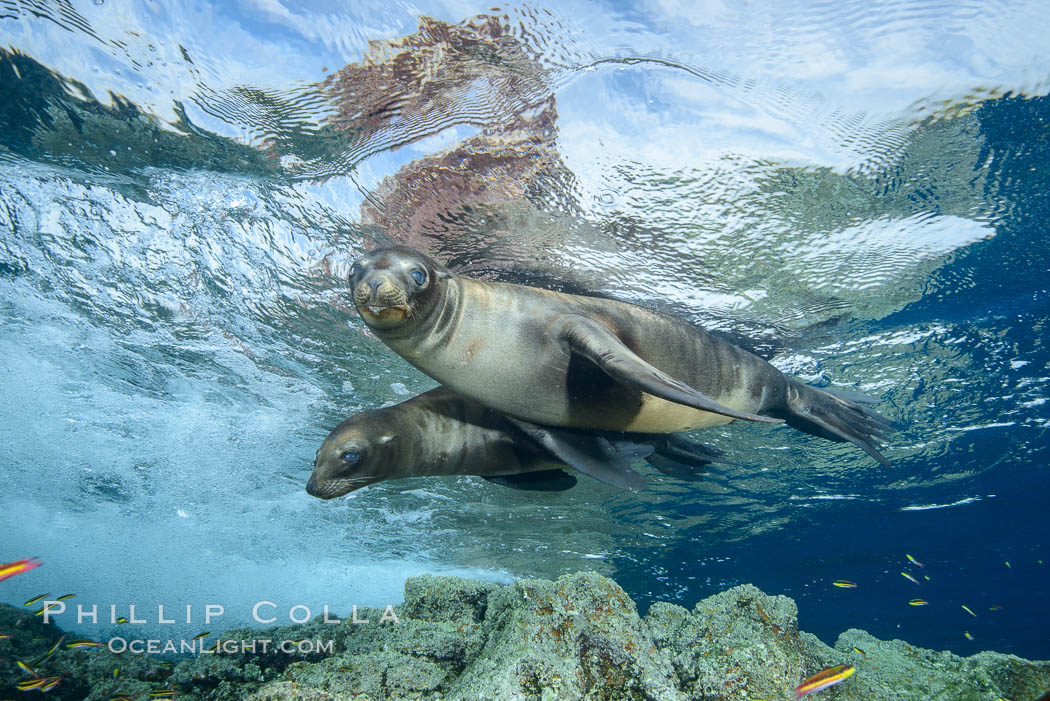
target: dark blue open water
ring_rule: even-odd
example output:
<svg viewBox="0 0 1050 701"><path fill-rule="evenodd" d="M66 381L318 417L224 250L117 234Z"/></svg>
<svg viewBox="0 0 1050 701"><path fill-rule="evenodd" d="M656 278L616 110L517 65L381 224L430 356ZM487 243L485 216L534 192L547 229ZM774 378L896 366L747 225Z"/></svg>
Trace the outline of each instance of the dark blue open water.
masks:
<svg viewBox="0 0 1050 701"><path fill-rule="evenodd" d="M0 494L0 562L39 555L45 566L0 584L0 601L17 604L40 592L75 593L83 604L226 608L220 627L247 624L255 601L347 608L400 601L404 578L425 571L505 580L592 568L615 577L642 606L662 599L688 605L733 583L748 582L798 600L801 626L830 642L847 627L963 654L988 649L1050 659L1047 534L1050 274L1050 22L1040 3L762 3L746 7L584 2L516 6L300 3L56 2L0 1L0 431L4 487ZM345 293L346 270L361 250L394 241L420 247L467 275L604 294L677 313L748 345L807 382L869 393L900 429L884 450L895 466L884 470L858 451L777 427L733 425L695 435L734 457L696 484L652 474L647 491L627 495L588 480L564 494L522 494L467 477L383 483L328 503L303 491L319 441L343 418L434 386L367 333ZM116 629L61 619L58 624L101 638ZM196 622L163 630L165 637L199 633Z"/></svg>

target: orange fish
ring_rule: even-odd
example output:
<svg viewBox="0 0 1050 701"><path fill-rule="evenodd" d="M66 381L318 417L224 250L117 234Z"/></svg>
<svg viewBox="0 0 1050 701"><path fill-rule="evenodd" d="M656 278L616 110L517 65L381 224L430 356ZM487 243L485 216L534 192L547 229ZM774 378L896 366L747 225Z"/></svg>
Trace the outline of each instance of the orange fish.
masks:
<svg viewBox="0 0 1050 701"><path fill-rule="evenodd" d="M0 582L19 574L35 568L44 563L39 562L37 558L33 557L3 564L0 564Z"/></svg>
<svg viewBox="0 0 1050 701"><path fill-rule="evenodd" d="M796 698L800 698L811 693L822 690L842 682L854 673L855 669L854 665L840 665L823 670L808 678L795 688Z"/></svg>

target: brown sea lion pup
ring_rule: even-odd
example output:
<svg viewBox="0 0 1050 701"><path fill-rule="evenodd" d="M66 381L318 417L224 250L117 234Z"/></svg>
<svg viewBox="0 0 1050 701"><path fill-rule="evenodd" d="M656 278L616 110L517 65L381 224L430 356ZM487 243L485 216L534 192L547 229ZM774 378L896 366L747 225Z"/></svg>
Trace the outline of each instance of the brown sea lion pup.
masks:
<svg viewBox="0 0 1050 701"><path fill-rule="evenodd" d="M892 429L888 421L851 398L812 387L787 376L761 358L677 318L624 302L554 292L525 286L479 281L456 275L422 253L402 246L371 250L353 263L349 275L354 303L367 326L397 354L444 385L506 415L541 425L630 432L671 433L726 423L734 419L787 423L798 430L832 440L853 442L883 465L889 465L873 442Z"/></svg>
<svg viewBox="0 0 1050 701"><path fill-rule="evenodd" d="M571 465L602 481L621 488L636 490L645 485L645 479L628 466L632 458L647 457L664 473L681 479L696 479L708 463L722 460L720 451L673 436L632 436L632 441L618 437L525 425L527 432L498 413L441 386L402 403L382 409L362 412L343 421L331 432L317 452L314 469L306 488L309 494L327 500L379 481L417 476L478 475L496 483L520 489L558 491L574 487L577 478L563 470Z"/></svg>

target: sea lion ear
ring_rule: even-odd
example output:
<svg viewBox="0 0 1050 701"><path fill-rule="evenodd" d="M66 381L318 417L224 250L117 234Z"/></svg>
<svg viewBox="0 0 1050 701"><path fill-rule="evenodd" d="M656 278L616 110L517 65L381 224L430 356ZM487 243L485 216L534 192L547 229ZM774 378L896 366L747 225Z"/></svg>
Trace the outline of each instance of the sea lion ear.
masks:
<svg viewBox="0 0 1050 701"><path fill-rule="evenodd" d="M452 277L452 273L445 269L441 268L434 271L434 276L439 279L449 279Z"/></svg>
<svg viewBox="0 0 1050 701"><path fill-rule="evenodd" d="M388 434L380 437L377 441L381 444L385 444L393 440L396 436L392 434Z"/></svg>

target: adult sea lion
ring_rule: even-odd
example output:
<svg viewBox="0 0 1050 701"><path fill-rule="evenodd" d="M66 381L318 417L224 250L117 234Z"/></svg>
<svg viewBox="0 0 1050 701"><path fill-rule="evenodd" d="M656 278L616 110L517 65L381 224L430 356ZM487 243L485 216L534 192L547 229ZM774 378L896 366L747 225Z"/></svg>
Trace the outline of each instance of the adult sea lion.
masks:
<svg viewBox="0 0 1050 701"><path fill-rule="evenodd" d="M553 429L511 421L502 415L441 386L397 405L353 415L331 432L317 452L314 469L306 488L309 494L327 500L379 481L416 476L478 475L496 483L516 488L546 491L565 490L576 484L576 478L563 470L570 465L596 478L620 488L640 489L646 480L628 466L631 458L648 457L660 471L681 479L696 479L699 469L721 458L722 452L672 436L633 436L631 441L620 437Z"/></svg>
<svg viewBox="0 0 1050 701"><path fill-rule="evenodd" d="M447 387L511 417L543 425L644 433L672 433L726 423L734 419L787 423L798 430L832 440L852 442L883 465L890 465L873 443L892 428L887 420L852 399L809 386L787 376L761 358L674 317L624 302L566 294L511 284L478 281L456 275L420 252L403 246L371 250L355 261L348 273L355 306L369 328L397 354Z"/></svg>

